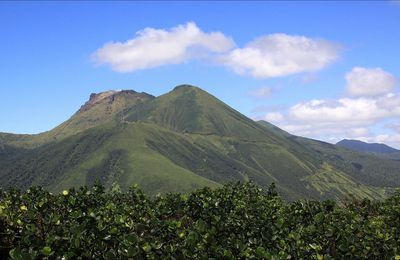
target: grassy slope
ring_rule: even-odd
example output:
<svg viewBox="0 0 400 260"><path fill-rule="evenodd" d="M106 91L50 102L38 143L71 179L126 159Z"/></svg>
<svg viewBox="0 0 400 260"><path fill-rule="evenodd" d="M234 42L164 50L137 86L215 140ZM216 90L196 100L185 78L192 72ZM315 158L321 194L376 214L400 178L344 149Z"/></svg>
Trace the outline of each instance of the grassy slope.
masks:
<svg viewBox="0 0 400 260"><path fill-rule="evenodd" d="M274 181L278 183L282 190L291 198L299 197L301 191L291 177L301 172L301 176L307 175L307 167L298 159L291 155L285 159L286 163L279 169L277 162L287 156L287 151L279 146L266 143L258 144L254 142L238 141L233 138L224 137L183 134L163 129L153 124L135 122L118 124L114 122L90 129L61 141L55 142L26 152L13 158L0 165L5 170L0 179L3 185L12 186L17 185L23 188L33 185L43 185L54 191L59 191L71 186L78 186L84 184L92 184L96 178L100 178L105 185L110 187L113 182L117 182L124 188L133 183L139 183L145 191L152 193L172 191L189 191L202 186L216 187L220 183L238 180L251 180L263 185L267 185ZM299 167L304 167L304 171L299 171Z"/></svg>
<svg viewBox="0 0 400 260"><path fill-rule="evenodd" d="M364 157L358 153L352 153L329 144L308 139L293 136L266 122L257 123L239 113L209 94L195 87L181 86L166 94L154 99L150 98L142 102L122 103L115 108L113 113L105 119L101 117L107 107L108 102L91 108L86 114L78 113L68 121L51 132L55 135L63 137L33 149L11 152L8 146L0 156L8 158L0 161L0 182L4 186L16 185L24 188L30 185L44 185L55 192L72 186L91 185L97 177L108 187L115 181L125 188L133 183L139 183L147 193L154 194L161 192L177 191L186 192L202 186L215 187L225 182L237 180L251 180L261 185L268 185L272 182L276 182L281 192L289 199L306 198L337 198L345 196L350 192L360 197L381 198L384 194L384 187L400 186L394 180L400 167L400 162L379 160L375 157ZM382 167L386 172L386 182L382 180L380 173ZM16 136L7 136L8 140Z"/></svg>
<svg viewBox="0 0 400 260"><path fill-rule="evenodd" d="M179 149L173 150L172 140L162 140L165 144L156 148L161 153L176 163L197 173L210 174L220 171L217 177L211 176L215 180L224 179L228 173L224 173L221 166L215 167L215 158L221 158L222 164L231 166L229 170L232 178L240 179L247 178L264 185L272 180L278 182L290 197L303 196L319 197L331 192L339 196L345 196L349 190L330 187L335 191L317 189L315 185L309 185L313 178L305 178L324 171L326 165L333 161L326 159L333 154L327 150L327 156L321 156L314 146L302 141L296 140L289 134L270 124L266 123L263 127L230 108L226 105L202 90L194 87L181 86L176 88L171 92L127 112L127 120L151 122L172 130L192 136L196 134L209 149L202 148L204 152L186 148L182 143ZM353 184L359 181L345 174L342 169L329 164L332 173L341 176L346 175L347 185L353 189L355 194L363 197L367 191L369 197L381 197L374 191L381 188L371 187L366 184L359 186ZM192 158L201 157L207 161L208 167L203 167L201 163ZM354 166L348 163L350 170L354 171ZM214 162L207 154L213 154ZM186 161L184 154L188 154L196 156L186 156ZM206 173L208 169L212 173ZM298 181L303 178L303 182Z"/></svg>
<svg viewBox="0 0 400 260"><path fill-rule="evenodd" d="M34 135L25 135L4 133L0 133L0 149L2 144L13 147L26 148L33 148L54 141L59 140L74 135L92 127L106 123L112 120L123 111L129 108L131 108L143 102L153 99L154 97L145 93L138 93L131 91L122 91L114 95L111 95L92 104L91 104L90 100L78 111L69 119L60 125L49 131Z"/></svg>
<svg viewBox="0 0 400 260"><path fill-rule="evenodd" d="M162 127L181 133L197 133L207 135L229 136L254 140L263 140L267 139L273 142L273 137L266 136L264 130L260 125L236 111L206 92L196 87L188 86L179 86L172 91L155 99L133 108L127 112L126 120L131 121L142 121L156 124Z"/></svg>
<svg viewBox="0 0 400 260"><path fill-rule="evenodd" d="M259 123L282 137L297 143L304 147L306 147L313 152L314 156L320 158L324 163L322 168L315 174L303 179L303 181L311 182L308 184L321 192L321 196L333 197L329 189L334 190L343 194L351 193L361 197L368 195L368 197L377 198L385 196L386 193L390 193L395 188L400 186L399 170L400 166L399 162L359 152L352 151L332 144L292 135L265 121L259 121Z"/></svg>
<svg viewBox="0 0 400 260"><path fill-rule="evenodd" d="M156 135L164 135L163 130L159 130L154 126L149 126L140 123L118 124L112 123L93 128L61 141L50 144L30 151L17 158L6 167L10 169L0 181L7 185L13 185L21 180L25 180L24 188L33 185L43 185L54 191L58 191L73 186L79 186L83 184L91 185L98 178L109 188L113 182L119 183L124 189L134 183L138 183L144 190L151 194L162 192L179 191L183 192L190 191L196 188L206 186L216 187L220 185L202 177L174 164L164 157L150 149L146 146L145 139L149 134ZM28 169L21 174L21 168Z"/></svg>
<svg viewBox="0 0 400 260"><path fill-rule="evenodd" d="M305 177L301 179L301 181L307 183L307 188L311 188L317 190L320 194L321 198L326 199L340 199L342 195L351 194L361 198L367 197L368 198L381 198L387 195L384 188L375 187L361 184L355 180L345 173L333 168L330 164L326 164L325 167L316 173Z"/></svg>
<svg viewBox="0 0 400 260"><path fill-rule="evenodd" d="M395 188L400 186L400 180L399 176L400 172L400 162L398 161L380 157L364 153L352 151L344 148L310 139L298 137L294 138L306 146L310 147L319 153L325 161L327 161L336 168L346 173L362 184L379 187L388 187Z"/></svg>
<svg viewBox="0 0 400 260"><path fill-rule="evenodd" d="M114 130L112 137L99 149L94 153L81 165L76 169L65 175L67 177L60 181L60 185L55 187L56 191L69 186L78 186L82 181L92 185L95 178L102 177L102 181L109 187L114 182L118 182L122 188L126 188L133 183L138 183L147 192L153 194L160 192L184 192L193 190L200 187L206 186L217 187L219 184L195 174L184 168L178 166L160 154L149 148L146 144L146 140L150 138L166 136L168 132L153 125L149 125L141 123L126 123L118 125ZM82 172L87 174L82 176ZM76 180L80 177L79 181Z"/></svg>

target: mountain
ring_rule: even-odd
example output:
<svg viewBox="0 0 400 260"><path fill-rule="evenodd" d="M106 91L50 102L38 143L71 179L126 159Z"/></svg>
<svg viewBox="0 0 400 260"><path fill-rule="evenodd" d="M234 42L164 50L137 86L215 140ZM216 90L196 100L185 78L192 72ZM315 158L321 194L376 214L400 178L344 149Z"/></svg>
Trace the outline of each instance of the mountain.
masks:
<svg viewBox="0 0 400 260"><path fill-rule="evenodd" d="M400 186L399 172L400 162L350 150L320 141L294 136L265 121L255 122L199 88L187 85L182 85L159 97L132 91L111 91L95 94L69 120L52 130L38 135L26 135L0 134L0 182L2 187L16 186L24 189L34 185L41 185L54 192L84 184L92 185L97 178L108 187L117 182L123 190L137 182L146 192L152 195L162 192L186 192L202 186L217 187L226 182L250 180L262 186L275 182L283 195L288 199L309 198L342 198L351 193L358 197L383 198L395 188Z"/></svg>
<svg viewBox="0 0 400 260"><path fill-rule="evenodd" d="M0 133L0 145L10 145L14 147L31 148L56 140L60 140L64 138L78 133L95 126L103 124L111 120L115 120L117 115L123 116L122 112L143 102L154 99L154 96L144 93L138 93L132 90L123 90L119 91L111 90L99 94L93 93L91 94L89 99L71 118L55 128L49 131L35 135L17 135L6 133Z"/></svg>
<svg viewBox="0 0 400 260"><path fill-rule="evenodd" d="M399 153L400 155L400 150L398 150L387 145L379 143L368 143L357 140L351 140L345 139L338 142L337 145L343 147L356 151L378 154L390 154Z"/></svg>

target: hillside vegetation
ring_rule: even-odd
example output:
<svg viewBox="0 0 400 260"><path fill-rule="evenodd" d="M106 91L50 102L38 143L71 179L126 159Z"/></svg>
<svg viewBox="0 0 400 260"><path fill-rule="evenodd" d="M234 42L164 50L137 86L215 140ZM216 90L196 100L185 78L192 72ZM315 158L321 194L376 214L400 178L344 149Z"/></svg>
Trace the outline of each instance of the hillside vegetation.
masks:
<svg viewBox="0 0 400 260"><path fill-rule="evenodd" d="M150 199L136 186L132 186L127 192L123 192L116 186L109 192L105 192L104 187L96 183L92 189L84 187L64 191L56 196L40 188L34 187L23 193L16 190L9 190L0 193L0 258L23 259L212 259L400 259L400 234L398 228L400 224L400 193L396 193L385 201L355 200L342 201L340 205L333 201L309 201L285 202L278 196L273 186L263 189L250 183L242 184L237 183L225 185L218 189L203 188L188 194L171 193Z"/></svg>
<svg viewBox="0 0 400 260"><path fill-rule="evenodd" d="M123 190L127 190L132 183L138 183L148 195L170 192L187 192L206 186L215 188L232 181L250 181L267 188L272 182L276 183L278 191L287 199L292 200L303 198L324 199L328 198L337 199L345 198L350 193L359 198L383 199L400 185L399 173L400 161L353 151L320 141L294 136L265 121L256 122L239 113L213 96L197 87L185 85L177 87L170 92L158 97L132 91L111 91L92 95L89 101L67 121L54 129L38 135L24 135L0 134L0 186L26 189L37 184L53 192L83 185L91 186L97 178L109 190L113 183L118 183Z"/></svg>

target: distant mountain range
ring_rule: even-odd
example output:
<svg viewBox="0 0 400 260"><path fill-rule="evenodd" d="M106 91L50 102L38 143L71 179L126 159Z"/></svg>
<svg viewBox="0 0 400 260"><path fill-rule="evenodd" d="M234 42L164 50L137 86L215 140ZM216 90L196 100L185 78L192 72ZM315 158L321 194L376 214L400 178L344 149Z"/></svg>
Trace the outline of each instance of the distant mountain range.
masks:
<svg viewBox="0 0 400 260"><path fill-rule="evenodd" d="M345 197L350 193L357 197L382 198L400 186L400 161L374 155L349 150L340 146L292 135L265 121L255 122L199 88L187 85L182 85L163 95L156 97L146 93L138 93L132 90L110 91L91 95L89 100L71 118L50 131L35 135L21 135L0 133L0 186L4 188L13 186L25 189L33 185L41 185L54 192L86 184L91 186L97 178L108 188L114 183L118 183L124 190L134 183L139 184L150 195L168 192L186 192L202 186L217 187L229 181L252 181L262 186L275 182L280 192L288 199L311 198L317 199L332 198L337 199Z"/></svg>
<svg viewBox="0 0 400 260"><path fill-rule="evenodd" d="M336 144L336 145L350 149L356 151L362 152L369 153L382 156L389 158L396 159L400 159L400 151L385 144L377 143L368 143L357 140L351 140L345 139L340 141Z"/></svg>

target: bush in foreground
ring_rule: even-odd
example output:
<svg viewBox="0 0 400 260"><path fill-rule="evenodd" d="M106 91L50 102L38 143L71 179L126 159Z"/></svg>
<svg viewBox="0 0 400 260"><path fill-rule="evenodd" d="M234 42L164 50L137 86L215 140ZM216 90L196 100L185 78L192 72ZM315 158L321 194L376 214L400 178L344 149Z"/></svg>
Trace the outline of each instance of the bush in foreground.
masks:
<svg viewBox="0 0 400 260"><path fill-rule="evenodd" d="M91 190L84 186L78 190L71 189L55 196L39 187L31 188L25 194L13 189L0 193L0 258L25 259L47 258L52 259L205 259L330 259L335 258L358 259L382 259L387 258L400 259L400 192L383 202L374 202L367 200L350 202L340 206L333 201L312 201L284 202L276 193L272 187L268 190L264 190L250 183L243 184L233 183L214 190L204 188L188 194L169 194L151 199L145 196L139 188L133 187L127 192L121 192L116 188L107 193L101 185L95 185Z"/></svg>

